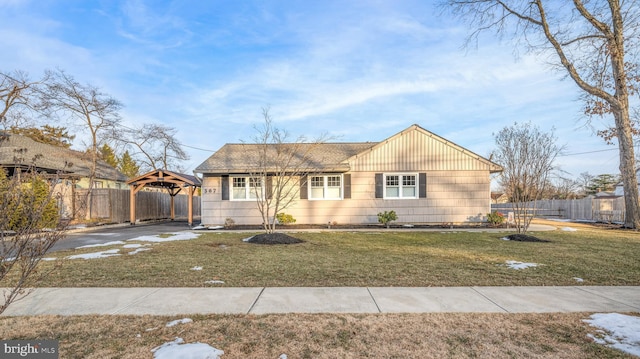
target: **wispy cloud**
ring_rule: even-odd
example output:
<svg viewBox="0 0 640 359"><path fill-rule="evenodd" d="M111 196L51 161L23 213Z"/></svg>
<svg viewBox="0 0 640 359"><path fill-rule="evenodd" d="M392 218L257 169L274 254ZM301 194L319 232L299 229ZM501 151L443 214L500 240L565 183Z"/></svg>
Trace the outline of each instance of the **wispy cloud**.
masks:
<svg viewBox="0 0 640 359"><path fill-rule="evenodd" d="M151 48L157 50L180 47L191 38L192 34L184 19L173 15L173 6L148 6L144 0L128 0L120 8L122 16L115 17L114 21L117 27L118 34L123 37L134 42Z"/></svg>
<svg viewBox="0 0 640 359"><path fill-rule="evenodd" d="M0 57L0 69L22 69L37 75L46 68L62 67L82 81L92 83L119 98L126 105L123 115L130 124L155 121L178 127L181 142L194 147L217 149L227 142L250 139L254 124L261 123L261 109L268 105L276 123L294 132L311 136L325 130L345 141L376 141L417 123L482 155L488 155L493 145L492 133L516 121L533 121L546 130L555 126L561 140L575 148L604 146L588 129L582 128L576 87L569 81L562 81L537 58L523 54L516 62L510 45L487 39L475 50L460 50L467 29L438 13L430 2L411 0L387 2L357 1L288 2L270 1L186 1L156 2L129 0L121 3L103 2L76 2L73 7L47 3L37 6L27 0L0 0L0 5L9 15L0 25L0 47L7 56ZM575 158L565 161L576 173L589 166ZM194 168L210 154L198 150L192 154Z"/></svg>

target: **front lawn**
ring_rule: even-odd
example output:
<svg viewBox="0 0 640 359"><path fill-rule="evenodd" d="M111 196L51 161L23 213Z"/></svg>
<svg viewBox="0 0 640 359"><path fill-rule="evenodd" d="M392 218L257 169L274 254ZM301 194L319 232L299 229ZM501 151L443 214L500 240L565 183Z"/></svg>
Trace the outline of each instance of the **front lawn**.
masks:
<svg viewBox="0 0 640 359"><path fill-rule="evenodd" d="M382 231L372 232L332 232L310 233L302 232L290 234L306 242L292 245L261 245L242 242L250 234L206 232L196 239L155 243L138 248L125 248L121 245L52 253L51 257L64 258L72 255L118 249L121 255L94 259L65 259L62 267L50 276L41 286L60 287L180 287L224 286L240 287L287 286L500 286L577 285L640 285L640 235L636 232L581 227L576 232L558 231L532 233L551 242L539 243L505 241L500 233ZM516 270L505 265L507 261L534 263L538 266ZM126 253L141 249L151 249L131 255ZM42 262L43 267L53 262Z"/></svg>
<svg viewBox="0 0 640 359"><path fill-rule="evenodd" d="M203 286L473 286L496 285L640 285L640 235L636 232L597 229L584 226L573 232L559 230L533 234L550 242L515 242L501 240L506 234L455 232L416 232L402 231L295 233L305 243L292 245L259 245L242 242L249 234L207 232L193 240L187 234L161 236L167 239L184 239L159 243L138 241L52 253L50 257L65 258L75 254L94 259L65 259L62 266L41 285L54 287ZM104 358L153 358L152 348L183 339L185 343L203 343L225 351L223 358L338 358L347 357L398 358L416 357L425 358L460 357L487 358L631 358L628 354L597 344L591 338L599 330L583 322L591 313L519 314L485 314L426 313L420 314L314 314L248 315L194 315L191 323L166 326L182 316L58 316L0 317L0 339L59 339L61 357ZM519 270L508 268L507 260L538 265ZM96 252L116 256L101 258ZM44 261L41 266L51 266L53 262Z"/></svg>

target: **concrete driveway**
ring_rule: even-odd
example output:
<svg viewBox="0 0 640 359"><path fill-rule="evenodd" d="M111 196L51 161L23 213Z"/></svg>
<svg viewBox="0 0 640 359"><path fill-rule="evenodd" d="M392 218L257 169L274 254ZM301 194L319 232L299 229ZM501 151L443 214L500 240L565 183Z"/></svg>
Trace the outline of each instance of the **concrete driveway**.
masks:
<svg viewBox="0 0 640 359"><path fill-rule="evenodd" d="M95 227L75 230L71 230L64 238L54 245L50 252L76 248L82 246L100 244L113 241L124 241L145 235L155 235L182 231L190 229L186 221L165 221L163 222L156 222L148 224L137 224L135 225L125 224L113 226L106 226L103 228Z"/></svg>

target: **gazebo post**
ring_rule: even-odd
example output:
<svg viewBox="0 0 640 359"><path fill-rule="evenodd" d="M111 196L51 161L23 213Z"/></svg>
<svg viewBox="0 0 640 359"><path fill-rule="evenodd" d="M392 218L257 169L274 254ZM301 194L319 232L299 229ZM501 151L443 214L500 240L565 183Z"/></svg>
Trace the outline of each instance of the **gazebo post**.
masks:
<svg viewBox="0 0 640 359"><path fill-rule="evenodd" d="M136 200L135 185L133 184L131 185L130 186L130 225L135 225L136 217Z"/></svg>
<svg viewBox="0 0 640 359"><path fill-rule="evenodd" d="M191 226L193 223L193 197L195 190L196 186L189 186L188 189L188 224Z"/></svg>
<svg viewBox="0 0 640 359"><path fill-rule="evenodd" d="M146 185L144 184L139 184L135 182L130 184L130 224L133 225L136 223L136 194Z"/></svg>
<svg viewBox="0 0 640 359"><path fill-rule="evenodd" d="M174 221L175 219L175 199L174 194L170 194L170 198L171 214L171 220Z"/></svg>

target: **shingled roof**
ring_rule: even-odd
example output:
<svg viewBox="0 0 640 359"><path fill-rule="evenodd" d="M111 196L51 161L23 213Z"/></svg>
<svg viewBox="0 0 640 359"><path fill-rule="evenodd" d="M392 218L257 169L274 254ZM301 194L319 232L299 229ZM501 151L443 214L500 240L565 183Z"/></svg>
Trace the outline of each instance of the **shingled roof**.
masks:
<svg viewBox="0 0 640 359"><path fill-rule="evenodd" d="M85 153L65 148L37 142L27 137L4 132L0 132L0 166L7 168L26 168L34 165L38 171L43 171L49 173L58 173L62 176L71 177L88 177L90 173L90 169L91 161L89 156ZM96 179L111 180L123 182L127 180L126 176L102 160L98 160L96 174Z"/></svg>
<svg viewBox="0 0 640 359"><path fill-rule="evenodd" d="M362 143L326 143L314 144L310 143L298 144L282 144L279 146L299 146L296 152L303 153L308 153L308 159L311 167L318 170L340 172L349 170L347 159L371 148L377 144L377 142L366 142ZM226 144L195 169L195 173L214 173L218 174L239 173L248 173L254 170L260 154L263 145L259 144ZM267 149L274 154L266 157L268 158L275 158L276 145L272 144Z"/></svg>

